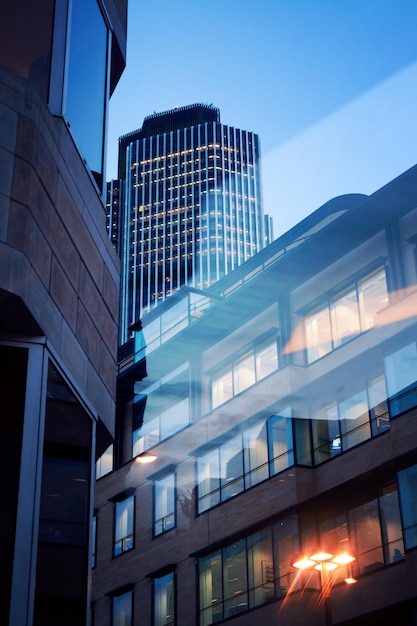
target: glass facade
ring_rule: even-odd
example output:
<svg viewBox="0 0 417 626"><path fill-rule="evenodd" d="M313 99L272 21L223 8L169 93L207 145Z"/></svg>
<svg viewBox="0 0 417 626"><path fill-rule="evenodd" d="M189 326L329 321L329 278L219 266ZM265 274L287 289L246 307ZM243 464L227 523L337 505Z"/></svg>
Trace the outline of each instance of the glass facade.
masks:
<svg viewBox="0 0 417 626"><path fill-rule="evenodd" d="M301 612L309 613L308 598L317 599L321 589L319 572L298 573L292 565L296 556L315 550L353 553L355 561L338 569L331 579L337 611L347 596L364 605L378 579L405 581L416 547L415 476L415 413L417 409L417 358L414 249L404 228L413 230L415 169L368 198L339 198L323 206L294 232L289 232L203 292L187 285L143 316L133 347L132 370L145 363L147 375L134 381L120 427L125 448L112 473L98 482L107 496L119 474L134 491L138 527L142 530L140 551L131 555L135 568L154 581L154 621L166 624L170 591L163 581L175 571L175 610L178 623L198 623L204 626L232 619L246 624L252 610L267 624L282 613L289 622ZM345 578L355 578L360 596L343 588ZM392 199L411 193L412 200L396 204ZM149 601L146 591L137 584L142 601ZM347 623L339 611L335 621ZM344 615L353 618L345 602ZM357 220L367 226L358 230Z"/></svg>

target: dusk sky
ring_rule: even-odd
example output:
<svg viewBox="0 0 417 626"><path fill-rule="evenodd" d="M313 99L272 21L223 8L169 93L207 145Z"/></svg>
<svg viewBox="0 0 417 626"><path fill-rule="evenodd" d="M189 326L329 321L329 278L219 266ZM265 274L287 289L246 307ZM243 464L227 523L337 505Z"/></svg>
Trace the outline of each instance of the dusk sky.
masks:
<svg viewBox="0 0 417 626"><path fill-rule="evenodd" d="M415 38L417 2L412 0L213 0L209 3L196 0L158 1L130 0L127 66L110 104L107 179L117 177L117 141L119 136L141 127L145 115L197 102L212 103L220 109L222 123L259 133L262 148L264 209L274 218L274 233L277 237L331 198L346 193L371 193L417 162L417 46Z"/></svg>

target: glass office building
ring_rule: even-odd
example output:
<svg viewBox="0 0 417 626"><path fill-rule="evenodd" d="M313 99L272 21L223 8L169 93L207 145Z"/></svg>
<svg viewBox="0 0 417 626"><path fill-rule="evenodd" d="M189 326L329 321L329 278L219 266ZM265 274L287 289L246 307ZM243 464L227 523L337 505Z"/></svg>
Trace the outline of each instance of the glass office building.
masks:
<svg viewBox="0 0 417 626"><path fill-rule="evenodd" d="M97 482L96 508L98 533L96 567L93 573L93 598L100 624L207 625L222 623L250 626L254 623L357 626L384 624L415 625L417 616L417 283L417 165L371 195L350 194L333 199L207 290L185 287L144 316L135 333L135 362L122 371L119 379L129 381L133 392L120 411L114 468ZM356 560L331 572L331 594L324 595L317 569L304 574L293 567L296 556L320 552L348 555ZM114 593L118 601L109 607L108 594Z"/></svg>
<svg viewBox="0 0 417 626"><path fill-rule="evenodd" d="M259 138L256 134L221 124L219 110L211 105L195 104L146 117L141 129L119 139L119 180L108 184L108 232L118 247L122 262L122 288L120 330L120 343L124 344L132 336L129 328L140 316L165 299L184 284L200 289L207 288L262 249L270 239L270 221L265 218L262 205Z"/></svg>

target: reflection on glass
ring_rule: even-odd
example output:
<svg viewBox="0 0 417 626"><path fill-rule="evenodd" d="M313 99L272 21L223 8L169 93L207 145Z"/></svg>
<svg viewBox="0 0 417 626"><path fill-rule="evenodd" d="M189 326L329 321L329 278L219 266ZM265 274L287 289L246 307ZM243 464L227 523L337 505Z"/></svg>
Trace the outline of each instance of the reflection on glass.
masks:
<svg viewBox="0 0 417 626"><path fill-rule="evenodd" d="M220 449L220 472L222 492L222 499L227 499L242 491L244 487L243 476L243 460L241 435L223 445Z"/></svg>
<svg viewBox="0 0 417 626"><path fill-rule="evenodd" d="M364 331L373 327L377 324L377 313L388 305L388 296L385 270L381 269L362 280L358 284L359 301L361 310L362 330Z"/></svg>
<svg viewBox="0 0 417 626"><path fill-rule="evenodd" d="M306 330L307 358L310 363L325 355L332 350L331 331L329 311L327 307L309 315L305 322Z"/></svg>
<svg viewBox="0 0 417 626"><path fill-rule="evenodd" d="M112 597L112 626L131 626L132 622L132 593L133 592L129 591L123 594Z"/></svg>
<svg viewBox="0 0 417 626"><path fill-rule="evenodd" d="M134 530L134 495L124 500L115 503L115 522L114 545L114 557L133 548L134 544L133 534Z"/></svg>
<svg viewBox="0 0 417 626"><path fill-rule="evenodd" d="M224 604L224 618L231 617L243 611L247 610L248 606L247 581L247 558L245 541L241 540L223 549L223 582Z"/></svg>
<svg viewBox="0 0 417 626"><path fill-rule="evenodd" d="M398 479L401 507L401 511L403 522L405 547L409 549L417 546L417 465L414 465L398 473Z"/></svg>
<svg viewBox="0 0 417 626"><path fill-rule="evenodd" d="M170 572L164 576L155 578L154 583L154 626L173 626L175 623L175 598L174 577L174 573Z"/></svg>
<svg viewBox="0 0 417 626"><path fill-rule="evenodd" d="M352 290L332 301L330 309L331 313L333 336L333 346L337 347L356 336L360 331L358 304L356 290Z"/></svg>
<svg viewBox="0 0 417 626"><path fill-rule="evenodd" d="M266 423L262 422L243 433L244 460L245 468L245 487L248 488L267 478L268 478L268 451L267 428Z"/></svg>
<svg viewBox="0 0 417 626"><path fill-rule="evenodd" d="M275 582L273 562L273 553L271 528L267 528L248 537L247 542L248 576L249 604L251 608L263 604L269 600L273 599L275 595Z"/></svg>
<svg viewBox="0 0 417 626"><path fill-rule="evenodd" d="M370 427L367 395L365 389L357 394L346 399L339 403L339 411L341 424L343 447L345 449L356 445L370 437Z"/></svg>
<svg viewBox="0 0 417 626"><path fill-rule="evenodd" d="M95 176L100 188L102 184L104 139L104 130L107 94L107 47L108 31L102 13L96 0L73 0L71 7L70 27L67 66L67 77L66 96L64 116L69 123L76 142L90 169Z"/></svg>
<svg viewBox="0 0 417 626"><path fill-rule="evenodd" d="M157 535L161 534L175 527L175 474L173 473L155 481L154 486L154 534Z"/></svg>

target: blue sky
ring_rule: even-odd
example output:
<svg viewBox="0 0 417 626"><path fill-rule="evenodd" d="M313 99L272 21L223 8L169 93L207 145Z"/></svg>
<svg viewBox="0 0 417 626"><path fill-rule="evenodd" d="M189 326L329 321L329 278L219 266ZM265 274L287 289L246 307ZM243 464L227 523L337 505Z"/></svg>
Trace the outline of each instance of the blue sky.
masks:
<svg viewBox="0 0 417 626"><path fill-rule="evenodd" d="M111 100L109 122L107 178L115 177L117 170L117 140L119 136L140 127L146 115L195 102L211 103L220 108L222 123L257 132L262 140L264 208L274 219L275 237L281 234L332 197L345 193L371 193L417 162L417 47L415 35L417 20L417 1L410 0L213 0L206 2L195 0L130 0L127 68Z"/></svg>

